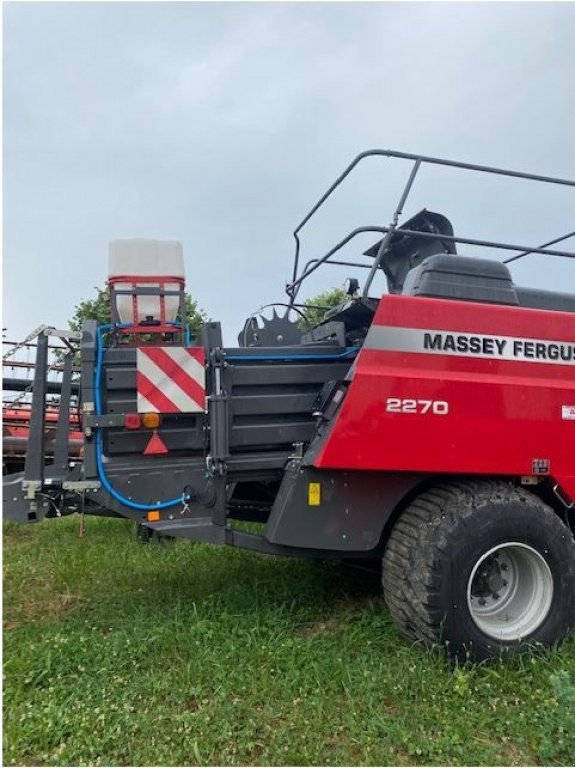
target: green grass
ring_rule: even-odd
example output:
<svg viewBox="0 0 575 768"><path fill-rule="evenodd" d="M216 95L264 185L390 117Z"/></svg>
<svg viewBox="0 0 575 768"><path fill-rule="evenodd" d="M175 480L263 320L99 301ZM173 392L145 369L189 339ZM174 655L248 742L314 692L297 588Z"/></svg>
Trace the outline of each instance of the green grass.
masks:
<svg viewBox="0 0 575 768"><path fill-rule="evenodd" d="M575 753L575 640L566 641L558 650L489 665L451 668L441 656L412 647L396 632L374 582L333 565L267 557L234 550L186 543L140 546L135 540L134 527L126 521L87 519L85 538L78 538L79 518L73 517L32 526L4 525L4 763L12 765L350 765L470 764L477 765L573 764Z"/></svg>

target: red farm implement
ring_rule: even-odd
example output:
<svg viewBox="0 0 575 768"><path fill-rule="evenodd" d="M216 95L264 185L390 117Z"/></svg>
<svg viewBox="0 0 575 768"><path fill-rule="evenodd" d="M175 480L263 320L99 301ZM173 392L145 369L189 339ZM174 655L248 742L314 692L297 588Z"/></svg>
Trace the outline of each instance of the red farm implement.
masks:
<svg viewBox="0 0 575 768"><path fill-rule="evenodd" d="M575 294L517 285L507 265L530 255L573 260L575 253L560 247L574 232L537 246L460 236L444 215L424 209L398 224L420 170L435 167L572 193L575 181L377 149L357 156L295 229L295 264L282 311L271 318L255 313L246 320L235 347L224 346L219 322L207 322L198 338L191 339L183 315L183 260L178 243L136 240L113 242L110 252L111 323L103 327L87 321L79 335L68 334L53 460L46 462L51 410L46 407L49 328L39 334L27 448L23 471L4 478L4 516L28 523L83 508L86 513L122 516L161 534L281 555L341 560L378 559L382 564L384 596L394 619L408 637L429 645L443 645L452 657L483 659L539 643L551 645L573 630L575 617ZM411 167L389 224L357 227L322 256L301 264L299 237L303 227L362 160L381 156ZM366 272L362 291L356 276L348 280L347 299L312 326L297 294L315 271L335 264ZM72 355L80 354L80 421L71 418ZM350 261L339 256L366 233L377 241ZM79 431L82 435L82 456L69 462ZM260 533L247 533L236 521L260 523ZM460 255L459 250L480 249L482 256ZM374 290L375 278L387 283L386 290Z"/></svg>

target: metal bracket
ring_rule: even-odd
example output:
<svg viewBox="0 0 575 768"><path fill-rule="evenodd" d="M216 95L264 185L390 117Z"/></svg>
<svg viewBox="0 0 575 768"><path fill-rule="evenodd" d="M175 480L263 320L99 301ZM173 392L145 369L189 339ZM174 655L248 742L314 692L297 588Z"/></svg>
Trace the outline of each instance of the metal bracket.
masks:
<svg viewBox="0 0 575 768"><path fill-rule="evenodd" d="M293 444L293 453L287 457L289 460L293 460L302 461L304 454L304 442L297 442Z"/></svg>
<svg viewBox="0 0 575 768"><path fill-rule="evenodd" d="M122 427L124 423L124 414L121 413L117 414L106 414L98 416L96 415L86 415L83 420L84 426L87 427L97 427L101 428L110 427Z"/></svg>
<svg viewBox="0 0 575 768"><path fill-rule="evenodd" d="M570 502L563 497L561 491L559 484L555 484L553 487L553 492L557 498L565 508L566 510L570 511L575 509L575 502Z"/></svg>
<svg viewBox="0 0 575 768"><path fill-rule="evenodd" d="M46 336L56 336L62 339L67 339L75 341L80 341L82 337L81 332L74 331L68 330L60 330L55 328L49 327L45 327L41 332Z"/></svg>
<svg viewBox="0 0 575 768"><path fill-rule="evenodd" d="M68 481L63 483L62 486L64 490L69 490L79 492L96 491L101 488L101 481L92 480L90 481Z"/></svg>
<svg viewBox="0 0 575 768"><path fill-rule="evenodd" d="M22 488L25 493L24 498L28 500L34 500L37 492L41 491L42 486L42 482L33 480L31 481L27 481L23 480L22 483Z"/></svg>

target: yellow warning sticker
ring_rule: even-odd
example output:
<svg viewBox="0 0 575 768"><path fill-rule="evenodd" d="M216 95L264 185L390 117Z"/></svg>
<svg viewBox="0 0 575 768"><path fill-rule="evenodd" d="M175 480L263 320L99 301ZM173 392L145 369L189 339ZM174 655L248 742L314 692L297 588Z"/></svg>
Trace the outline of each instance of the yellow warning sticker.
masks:
<svg viewBox="0 0 575 768"><path fill-rule="evenodd" d="M308 506L319 506L321 502L321 483L311 483L311 481L308 485Z"/></svg>

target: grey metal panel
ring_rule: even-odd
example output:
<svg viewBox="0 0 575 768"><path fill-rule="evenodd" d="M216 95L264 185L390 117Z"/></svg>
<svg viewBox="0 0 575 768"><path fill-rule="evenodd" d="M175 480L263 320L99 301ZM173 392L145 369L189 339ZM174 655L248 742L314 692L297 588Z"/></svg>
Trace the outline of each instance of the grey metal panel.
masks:
<svg viewBox="0 0 575 768"><path fill-rule="evenodd" d="M287 546L346 551L370 551L378 546L385 524L401 500L421 483L425 476L406 473L392 473L322 470L301 466L293 460L288 466L265 529L265 536L272 543ZM321 503L317 506L310 506L308 502L308 486L310 482L321 483Z"/></svg>
<svg viewBox="0 0 575 768"><path fill-rule="evenodd" d="M246 416L264 413L269 414L281 414L310 413L317 395L316 388L312 392L300 394L258 394L243 396L235 393L231 404L232 416Z"/></svg>
<svg viewBox="0 0 575 768"><path fill-rule="evenodd" d="M328 355L333 355L333 347L329 351L325 362L319 362L312 358L309 362L294 362L249 360L254 350L247 350L244 361L235 361L224 368L223 384L230 397L231 412L230 427L230 448L232 453L250 450L256 453L274 446L284 448L289 447L296 443L308 443L316 431L316 420L313 414L313 406L321 387L327 380L343 379L350 365L350 361L335 361ZM300 347L291 353L298 355L304 347Z"/></svg>
<svg viewBox="0 0 575 768"><path fill-rule="evenodd" d="M237 427L232 425L230 437L230 449L235 449L259 446L288 445L297 442L310 440L315 430L315 425L313 421L307 422L302 421L290 423L280 422L264 425L258 424L246 425Z"/></svg>
<svg viewBox="0 0 575 768"><path fill-rule="evenodd" d="M37 337L37 350L32 403L29 426L28 447L25 458L24 473L24 484L28 483L41 486L44 476L44 446L45 420L48 344L48 337L42 331Z"/></svg>
<svg viewBox="0 0 575 768"><path fill-rule="evenodd" d="M135 392L127 394L123 390L122 396L106 397L104 402L105 406L105 411L112 414L125 413L133 413L137 412L137 401Z"/></svg>
<svg viewBox="0 0 575 768"><path fill-rule="evenodd" d="M136 375L135 360L132 367L120 366L108 367L105 371L105 385L107 390L136 389Z"/></svg>
<svg viewBox="0 0 575 768"><path fill-rule="evenodd" d="M93 384L96 355L96 333L97 325L95 321L89 320L82 324L82 338L80 346L81 352L81 402L83 409L89 408L89 412L93 412L95 396ZM93 438L84 440L84 456L82 467L84 479L91 479L97 477L97 467L95 441Z"/></svg>
<svg viewBox="0 0 575 768"><path fill-rule="evenodd" d="M46 516L49 507L47 500L39 502L32 512L31 507L30 500L26 499L23 491L22 484L24 477L24 472L7 475L3 477L3 492L2 515L4 520L9 520L20 523L28 523L42 520Z"/></svg>
<svg viewBox="0 0 575 768"><path fill-rule="evenodd" d="M105 452L111 454L121 452L125 453L129 452L142 453L150 440L152 433L148 430L140 430L115 432L111 430L105 442ZM157 431L168 450L201 450L203 446L203 436L199 430L177 429L164 428Z"/></svg>
<svg viewBox="0 0 575 768"><path fill-rule="evenodd" d="M135 366L136 362L136 348L134 347L125 348L117 347L112 347L105 350L103 359L105 368L111 365L131 365Z"/></svg>
<svg viewBox="0 0 575 768"><path fill-rule="evenodd" d="M297 385L315 383L320 384L331 378L335 379L344 378L348 369L351 364L351 360L343 362L336 362L297 364L265 364L255 363L231 364L225 371L230 378L233 386L286 384L291 382Z"/></svg>
<svg viewBox="0 0 575 768"><path fill-rule="evenodd" d="M132 455L128 457L120 457L106 465L107 478L116 491L125 497L137 503L152 504L182 497L185 488L191 488L202 493L206 487L204 458L202 452L195 455L188 454L178 460L172 456L152 456ZM138 519L143 517L145 512L130 508L114 500L109 506L125 515ZM183 504L178 504L166 511L166 516L174 514L182 518ZM188 516L199 513L206 508L200 503L191 503Z"/></svg>
<svg viewBox="0 0 575 768"><path fill-rule="evenodd" d="M141 477L149 474L150 470L158 472L164 477L174 473L184 473L206 468L203 457L177 456L170 455L146 456L139 455L135 456L119 456L114 460L113 465L106 465L106 472L110 479L125 474L135 473L134 476Z"/></svg>
<svg viewBox="0 0 575 768"><path fill-rule="evenodd" d="M199 344L202 346L208 351L212 348L221 348L223 345L221 328L221 324L219 322L209 321L201 327L199 337L200 335Z"/></svg>
<svg viewBox="0 0 575 768"><path fill-rule="evenodd" d="M235 452L228 457L227 464L227 478L229 483L244 482L267 482L271 481L275 482L280 481L284 470L293 452L292 446L284 446L282 450L273 450L268 452L264 450L241 452Z"/></svg>
<svg viewBox="0 0 575 768"><path fill-rule="evenodd" d="M64 475L68 469L70 420L71 383L72 367L72 353L68 352L64 359L64 367L61 388L61 396L59 404L59 412L56 432L54 452L54 466Z"/></svg>

